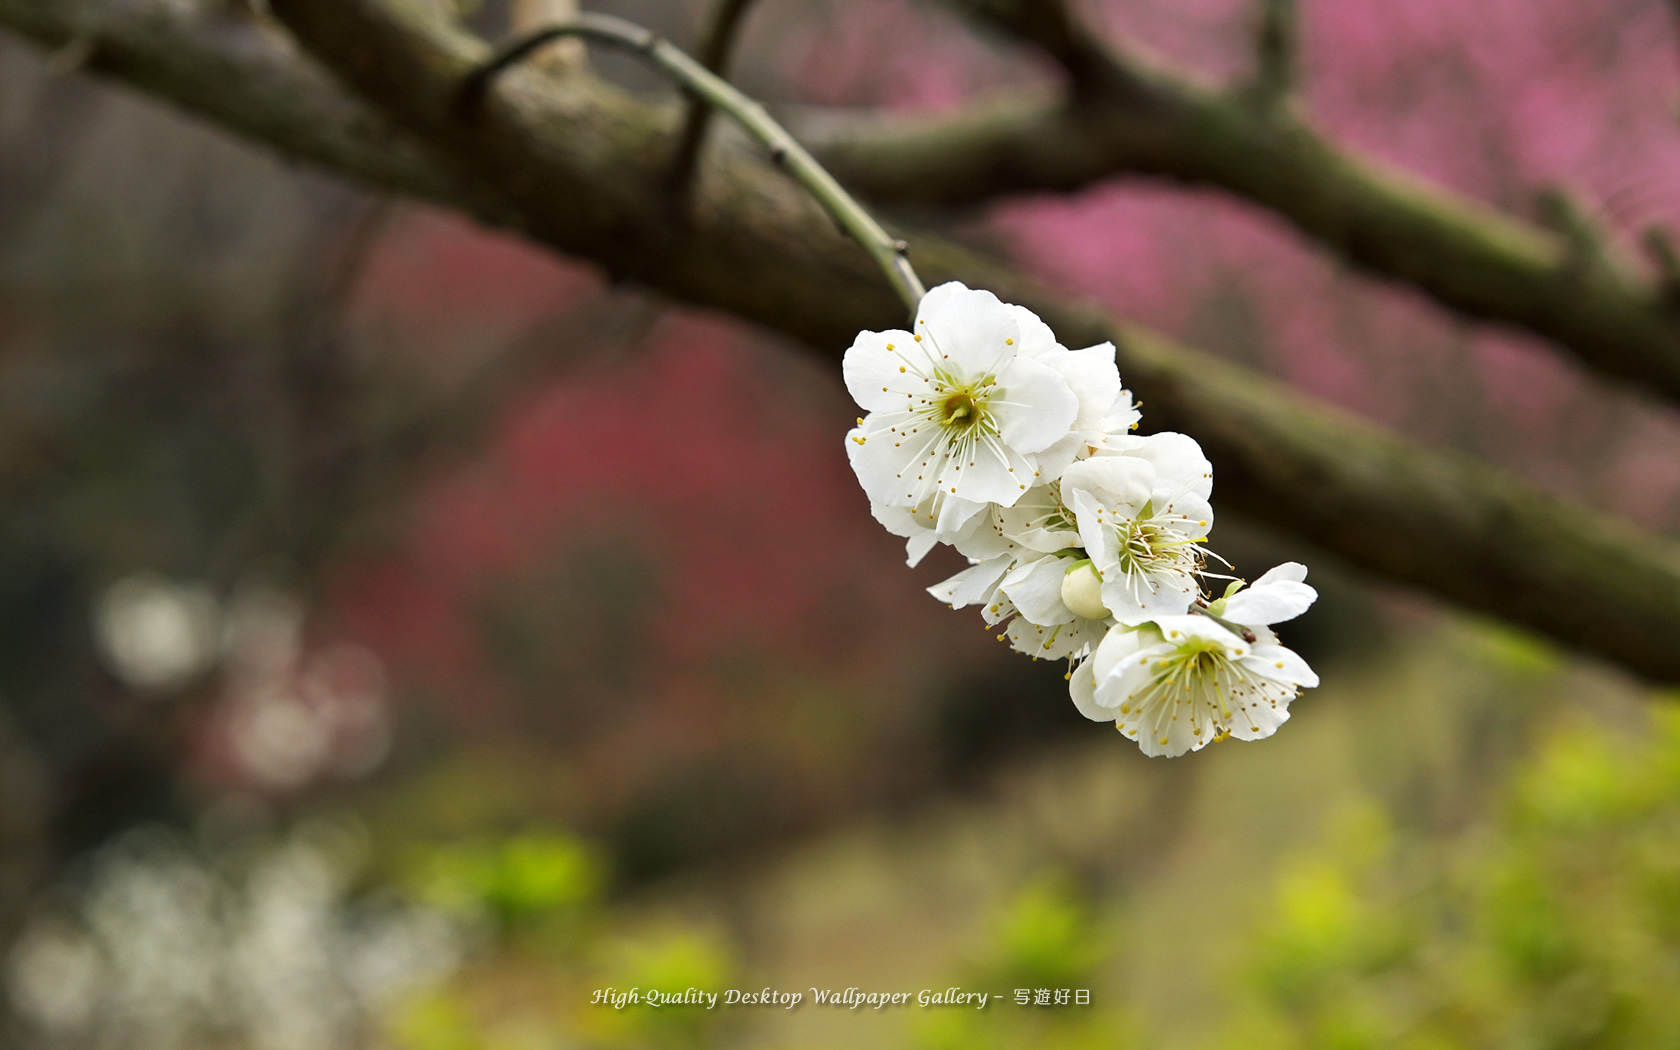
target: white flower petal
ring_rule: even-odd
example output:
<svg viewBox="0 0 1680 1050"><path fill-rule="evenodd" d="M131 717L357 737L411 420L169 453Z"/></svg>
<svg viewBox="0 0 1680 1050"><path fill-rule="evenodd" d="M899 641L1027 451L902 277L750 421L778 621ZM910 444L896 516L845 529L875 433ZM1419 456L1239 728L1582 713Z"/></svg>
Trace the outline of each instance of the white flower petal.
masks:
<svg viewBox="0 0 1680 1050"><path fill-rule="evenodd" d="M895 506L871 501L871 513L891 534L907 538L908 564L914 568L937 542L951 543L967 556L978 559L993 557L1007 549L1007 543L997 536L995 528L987 527L987 506L936 493L914 507ZM990 544L972 542L976 536L991 538L997 542ZM982 554L977 552L977 548L993 547Z"/></svg>
<svg viewBox="0 0 1680 1050"><path fill-rule="evenodd" d="M1191 638L1217 642L1234 656L1246 655L1251 647L1244 640L1205 616L1194 614L1163 617L1155 622L1166 642L1177 644L1182 639Z"/></svg>
<svg viewBox="0 0 1680 1050"><path fill-rule="evenodd" d="M1152 499L1157 517L1185 519L1171 526L1184 533L1187 538L1198 540L1205 539L1212 527L1214 514L1211 506L1206 499L1192 492L1170 490L1158 484Z"/></svg>
<svg viewBox="0 0 1680 1050"><path fill-rule="evenodd" d="M1012 304L1010 308L1016 321L1019 332L1019 352L1030 358L1050 361L1066 353L1066 348L1061 345L1048 325L1028 308Z"/></svg>
<svg viewBox="0 0 1680 1050"><path fill-rule="evenodd" d="M1063 375L1078 400L1079 408L1072 428L1082 432L1100 432L1106 418L1122 393L1119 376L1115 366L1115 347L1111 342L1054 356L1044 361Z"/></svg>
<svg viewBox="0 0 1680 1050"><path fill-rule="evenodd" d="M1146 460L1153 465L1159 480L1155 488L1196 494L1204 501L1210 498L1212 490L1212 466L1195 439L1172 431L1133 439L1133 444L1123 455Z"/></svg>
<svg viewBox="0 0 1680 1050"><path fill-rule="evenodd" d="M1084 655L1101 637L1105 626L1094 621L1076 619L1067 623L1042 626L1031 623L1018 614L1006 628L1006 635L1015 650L1036 659L1057 660Z"/></svg>
<svg viewBox="0 0 1680 1050"><path fill-rule="evenodd" d="M904 407L906 396L924 396L927 385L921 370L908 367L904 357L906 348L914 346L912 334L897 330L884 332L861 331L843 357L842 370L845 384L854 401L868 412Z"/></svg>
<svg viewBox="0 0 1680 1050"><path fill-rule="evenodd" d="M1071 504L1073 494L1088 493L1105 518L1134 518L1152 497L1156 487L1155 467L1145 459L1128 456L1101 456L1075 463L1068 467L1061 479L1063 498ZM1080 524L1081 535L1085 535L1086 527L1082 517Z"/></svg>
<svg viewBox="0 0 1680 1050"><path fill-rule="evenodd" d="M917 512L915 508L889 506L884 504L871 502L871 513L890 533L907 539L906 548L908 566L914 568L937 543L937 537L932 529L917 519Z"/></svg>
<svg viewBox="0 0 1680 1050"><path fill-rule="evenodd" d="M1254 583L1256 587L1283 581L1299 583L1304 582L1308 572L1307 567L1297 562L1287 562L1276 566L1264 574Z"/></svg>
<svg viewBox="0 0 1680 1050"><path fill-rule="evenodd" d="M1045 449L1033 454L1040 476L1046 478L1059 478L1066 468L1078 459L1080 455L1087 447L1087 435L1077 430L1070 430L1068 434Z"/></svg>
<svg viewBox="0 0 1680 1050"><path fill-rule="evenodd" d="M954 460L939 474L939 484L951 495L978 503L992 503L1005 507L1012 505L1028 490L1035 467L1033 462L1016 450L993 439L973 445L966 456Z"/></svg>
<svg viewBox="0 0 1680 1050"><path fill-rule="evenodd" d="M1159 647L1165 653L1160 636L1152 629L1134 629L1123 627L1110 628L1095 651L1093 669L1099 679L1107 679L1119 673L1122 664L1147 649Z"/></svg>
<svg viewBox="0 0 1680 1050"><path fill-rule="evenodd" d="M1091 442L1100 447L1107 447L1124 436L1129 435L1134 427L1141 421L1141 414L1138 410L1131 392L1123 389L1118 397L1105 414L1101 427L1101 440Z"/></svg>
<svg viewBox="0 0 1680 1050"><path fill-rule="evenodd" d="M1278 645L1257 644L1251 653L1242 658L1243 665L1256 673L1277 681L1305 687L1316 687L1320 679L1303 658L1288 648Z"/></svg>
<svg viewBox="0 0 1680 1050"><path fill-rule="evenodd" d="M1227 599L1223 617L1236 623L1252 626L1268 625L1293 619L1306 611L1316 599L1317 591L1309 585L1284 579L1276 579L1269 582L1259 583L1238 593Z"/></svg>
<svg viewBox="0 0 1680 1050"><path fill-rule="evenodd" d="M1074 666L1069 679L1069 688L1070 696L1077 710L1088 719L1101 722L1114 722L1118 713L1114 708L1103 705L1097 698L1096 687L1096 678L1091 661L1088 659Z"/></svg>
<svg viewBox="0 0 1680 1050"><path fill-rule="evenodd" d="M1068 561L1054 556L1043 556L1017 565L1001 582L1000 590L1013 601L1022 616L1034 625L1047 626L1067 623L1076 618L1061 599L1061 588Z"/></svg>
<svg viewBox="0 0 1680 1050"><path fill-rule="evenodd" d="M1126 576L1113 566L1104 565L1103 602L1121 624L1135 625L1185 614L1198 593L1198 586L1191 576L1175 574L1156 574L1139 578Z"/></svg>
<svg viewBox="0 0 1680 1050"><path fill-rule="evenodd" d="M1287 701L1275 705L1267 702L1264 698L1251 697L1233 707L1231 719L1225 730L1234 738L1246 741L1263 739L1272 735L1290 717Z"/></svg>
<svg viewBox="0 0 1680 1050"><path fill-rule="evenodd" d="M1082 541L1075 525L1073 512L1062 505L1051 485L1041 485L1030 489L1014 506L997 510L997 528L1002 535L1028 549L1044 553L1050 553L1082 545Z"/></svg>
<svg viewBox="0 0 1680 1050"><path fill-rule="evenodd" d="M1113 532L1108 523L1110 519L1095 496L1081 489L1069 489L1064 486L1064 496L1073 512L1083 546L1101 572L1103 567L1111 565L1116 557L1116 542Z"/></svg>
<svg viewBox="0 0 1680 1050"><path fill-rule="evenodd" d="M906 551L907 565L912 568L916 567L937 544L937 537L931 532L909 537L906 542Z"/></svg>
<svg viewBox="0 0 1680 1050"><path fill-rule="evenodd" d="M918 305L916 328L920 330L920 322L945 309L965 296L974 292L960 281L950 281L937 286L927 291Z"/></svg>
<svg viewBox="0 0 1680 1050"><path fill-rule="evenodd" d="M1046 364L1024 357L1017 357L997 373L998 391L987 402L987 410L995 421L1004 443L1025 453L1038 453L1068 435L1079 409L1078 400L1061 374Z"/></svg>
<svg viewBox="0 0 1680 1050"><path fill-rule="evenodd" d="M1136 740L1143 753L1150 757L1176 757L1201 748L1210 741L1207 731L1198 736L1190 719L1182 716L1174 718L1173 705L1164 703L1150 705L1140 713L1135 713Z"/></svg>
<svg viewBox="0 0 1680 1050"><path fill-rule="evenodd" d="M913 507L929 498L934 490L932 472L921 467L920 458L929 450L925 440L919 442L916 436L904 437L887 429L881 414L876 414L848 433L846 446L849 460L861 486L872 502L895 506ZM892 419L904 414L892 414Z"/></svg>
<svg viewBox="0 0 1680 1050"><path fill-rule="evenodd" d="M1013 310L989 291L969 289L959 283L951 282L935 288L924 297L920 306L915 331L929 345L931 358L943 368L962 378L977 378L985 374L995 374L1015 357L1020 334Z"/></svg>
<svg viewBox="0 0 1680 1050"><path fill-rule="evenodd" d="M995 505L985 505L979 514L969 520L947 541L966 557L978 561L988 560L1002 554L1019 552L1019 546L1006 536L998 521L998 510Z"/></svg>
<svg viewBox="0 0 1680 1050"><path fill-rule="evenodd" d="M1012 560L1007 554L975 565L938 584L928 588L928 594L956 608L989 602L996 593L998 584L1009 568Z"/></svg>

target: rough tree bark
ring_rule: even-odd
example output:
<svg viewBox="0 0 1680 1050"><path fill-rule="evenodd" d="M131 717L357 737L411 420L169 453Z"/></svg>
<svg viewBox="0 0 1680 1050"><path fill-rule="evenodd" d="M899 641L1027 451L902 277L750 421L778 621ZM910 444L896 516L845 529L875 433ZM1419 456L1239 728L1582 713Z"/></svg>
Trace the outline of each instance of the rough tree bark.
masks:
<svg viewBox="0 0 1680 1050"><path fill-rule="evenodd" d="M1329 251L1375 276L1409 284L1468 317L1510 324L1554 342L1589 369L1672 399L1680 397L1680 315L1663 283L1636 275L1576 229L1563 236L1344 149L1320 134L1275 95L1265 78L1223 92L1109 46L1046 12L1061 6L1036 0L949 0L956 6L973 9L1070 67L1075 91L999 100L950 114L917 117L807 113L796 126L818 157L852 190L883 203L971 205L1012 193L1065 192L1126 172L1216 188L1272 211Z"/></svg>
<svg viewBox="0 0 1680 1050"><path fill-rule="evenodd" d="M501 79L476 113L458 105L457 86L488 48L414 0L278 0L273 6L305 46L340 74L367 103L349 99L279 37L204 24L163 0L0 0L0 21L54 48L81 37L93 41L91 64L257 139L390 189L467 211L693 303L715 307L787 332L836 358L857 330L902 324L900 304L862 252L778 172L758 158L728 150L709 157L685 221L672 222L660 191L681 121L680 107L649 106L581 72L558 77L538 69L516 69ZM1038 310L1070 346L1115 339L1122 375L1145 402L1152 426L1194 434L1217 466L1221 504L1311 539L1365 568L1614 659L1654 679L1680 682L1680 547L1537 491L1472 458L1422 448L1184 346L1061 297L1007 266L914 231L907 231L926 278L960 278Z"/></svg>

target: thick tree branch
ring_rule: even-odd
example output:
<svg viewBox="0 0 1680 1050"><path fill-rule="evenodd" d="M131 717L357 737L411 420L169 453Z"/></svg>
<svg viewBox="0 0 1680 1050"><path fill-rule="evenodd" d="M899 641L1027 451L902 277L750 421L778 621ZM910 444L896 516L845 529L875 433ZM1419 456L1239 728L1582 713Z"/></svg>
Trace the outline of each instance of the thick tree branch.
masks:
<svg viewBox="0 0 1680 1050"><path fill-rule="evenodd" d="M298 55L285 38L245 17L194 14L189 5L152 0L0 0L0 24L58 54L71 47L84 55L81 67L125 82L207 118L286 157L312 161L353 176L373 186L454 207L496 226L518 227L518 214L456 173L448 159L432 155L360 101L347 94L312 63Z"/></svg>
<svg viewBox="0 0 1680 1050"><path fill-rule="evenodd" d="M971 17L1033 44L1061 66L1067 74L1075 95L1082 97L1102 94L1115 70L1100 40L1070 11L1067 0L948 0L951 4Z"/></svg>
<svg viewBox="0 0 1680 1050"><path fill-rule="evenodd" d="M891 237L764 108L676 47L644 27L613 16L584 13L569 22L555 24L507 44L467 74L456 93L458 107L469 120L476 119L485 96L496 79L537 50L558 39L579 38L627 49L641 56L686 91L733 119L742 129L766 147L772 160L789 174L878 265L888 283L899 293L912 320L926 290L907 258L908 245Z"/></svg>
<svg viewBox="0 0 1680 1050"><path fill-rule="evenodd" d="M1055 295L1008 268L927 237L916 237L917 258L930 277L957 277L1037 309L1071 346L1116 339L1122 373L1144 401L1151 425L1195 434L1218 467L1220 503L1308 538L1364 567L1609 657L1655 679L1680 682L1680 548L1536 491L1485 465L1457 455L1424 450L1256 377ZM426 146L421 153L456 158L463 174L461 207L503 200L532 236L692 302L717 307L783 330L837 356L858 329L895 324L900 305L866 257L780 171L743 155L720 156L687 230L673 230L647 202L662 176L681 114L646 106L584 75L558 79L520 68L499 81L475 119L455 105L460 80L488 53L484 45L404 0L280 0L275 6L307 44ZM99 50L127 57L115 70L143 85L168 84L172 98L249 134L278 126L281 147L369 178L367 149L354 129L365 127L366 109L343 101L314 110L319 119L334 111L347 123L307 126L255 117L254 111L295 108L291 90L322 81L271 40L253 45L264 52L199 53L169 0L120 0L137 15L123 24L140 35L116 42L109 22ZM60 0L0 0L0 21L60 43L67 34ZM446 201L448 184L385 166L380 185L425 187ZM270 76L242 76L244 62Z"/></svg>
<svg viewBox="0 0 1680 1050"><path fill-rule="evenodd" d="M1517 325L1563 347L1590 369L1680 399L1680 318L1654 283L1638 279L1613 262L1587 269L1576 266L1566 243L1546 230L1337 146L1284 107L1258 105L1253 91L1218 92L1117 50L1102 51L1105 72L1086 78L1102 87L1067 100L1059 95L1010 99L949 115L908 118L823 116L795 126L827 167L859 193L889 203L970 205L1010 193L1072 190L1120 173L1151 175L1217 188L1271 210L1334 253L1376 276L1411 284L1466 316Z"/></svg>

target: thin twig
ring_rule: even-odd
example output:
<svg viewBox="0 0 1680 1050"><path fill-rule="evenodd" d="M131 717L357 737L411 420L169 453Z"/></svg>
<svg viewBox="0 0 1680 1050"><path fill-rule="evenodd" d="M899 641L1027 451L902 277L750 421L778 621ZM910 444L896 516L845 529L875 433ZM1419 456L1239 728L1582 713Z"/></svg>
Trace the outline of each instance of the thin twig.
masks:
<svg viewBox="0 0 1680 1050"><path fill-rule="evenodd" d="M1680 306L1680 251L1676 247L1673 237L1668 229L1654 225L1647 228L1642 237L1642 244L1647 254L1657 269L1658 285L1664 301L1671 306Z"/></svg>
<svg viewBox="0 0 1680 1050"><path fill-rule="evenodd" d="M1560 237L1565 245L1564 263L1566 272L1577 278L1589 274L1610 277L1618 273L1605 232L1587 206L1569 189L1556 185L1545 187L1536 195L1536 206L1541 223Z"/></svg>
<svg viewBox="0 0 1680 1050"><path fill-rule="evenodd" d="M494 77L553 40L576 36L622 47L645 56L648 61L704 102L731 117L768 149L770 157L822 205L845 233L857 241L876 262L913 315L926 290L907 259L907 243L892 238L787 131L769 116L761 104L747 97L678 48L642 26L612 16L582 13L575 21L546 28L505 45L464 79L459 92L464 107L478 107Z"/></svg>
<svg viewBox="0 0 1680 1050"><path fill-rule="evenodd" d="M1298 47L1298 0L1261 0L1256 37L1256 67L1250 93L1255 100L1265 106L1273 106L1283 101L1294 90L1297 77Z"/></svg>
<svg viewBox="0 0 1680 1050"><path fill-rule="evenodd" d="M717 0L698 47L696 57L702 66L721 77L726 76L732 48L745 13L753 0ZM669 178L672 196L684 200L692 186L705 140L712 108L702 97L690 96L682 132L674 157Z"/></svg>

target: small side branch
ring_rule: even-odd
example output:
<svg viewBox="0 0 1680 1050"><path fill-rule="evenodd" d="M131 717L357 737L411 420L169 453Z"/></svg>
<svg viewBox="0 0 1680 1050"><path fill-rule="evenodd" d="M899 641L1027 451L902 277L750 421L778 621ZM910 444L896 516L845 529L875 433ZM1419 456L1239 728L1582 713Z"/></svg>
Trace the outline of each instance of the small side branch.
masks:
<svg viewBox="0 0 1680 1050"><path fill-rule="evenodd" d="M1606 234L1575 194L1560 186L1550 186L1541 190L1535 200L1541 223L1561 238L1565 246L1564 267L1567 274L1577 278L1594 275L1611 276L1617 271L1610 257Z"/></svg>
<svg viewBox="0 0 1680 1050"><path fill-rule="evenodd" d="M1094 97L1109 87L1113 71L1103 46L1089 27L1079 20L1068 7L1067 0L955 0L956 5L972 17L978 17L1014 36L1033 44L1062 66L1069 78L1073 93L1079 97Z"/></svg>
<svg viewBox="0 0 1680 1050"><path fill-rule="evenodd" d="M616 17L583 13L573 22L552 26L505 45L464 79L459 90L461 103L470 110L481 105L489 87L498 75L554 40L578 36L617 46L645 56L648 61L702 102L728 115L766 147L772 160L798 182L875 261L913 315L926 290L907 259L908 245L891 237L787 131L769 116L762 105L746 96L677 47L643 27Z"/></svg>
<svg viewBox="0 0 1680 1050"><path fill-rule="evenodd" d="M1648 256L1657 270L1658 285L1663 301L1672 309L1680 309L1680 253L1670 232L1661 226L1651 226L1644 231L1642 243Z"/></svg>
<svg viewBox="0 0 1680 1050"><path fill-rule="evenodd" d="M702 66L721 77L726 77L730 56L742 22L752 0L717 0L701 38L696 57ZM673 160L670 176L670 185L673 196L685 200L692 186L705 140L712 108L705 100L691 95L682 132Z"/></svg>
<svg viewBox="0 0 1680 1050"><path fill-rule="evenodd" d="M1296 88L1299 44L1299 12L1297 0L1261 0L1256 35L1256 66L1249 93L1255 101L1266 107L1276 106L1285 100Z"/></svg>

